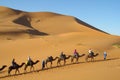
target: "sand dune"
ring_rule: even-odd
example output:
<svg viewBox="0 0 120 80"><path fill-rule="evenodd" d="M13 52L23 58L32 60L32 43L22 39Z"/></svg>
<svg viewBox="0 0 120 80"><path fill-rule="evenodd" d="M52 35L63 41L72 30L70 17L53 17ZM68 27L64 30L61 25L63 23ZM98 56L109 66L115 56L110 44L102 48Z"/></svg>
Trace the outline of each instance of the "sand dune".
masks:
<svg viewBox="0 0 120 80"><path fill-rule="evenodd" d="M95 58L95 62L85 62L85 56L79 59L79 63L77 64L72 64L69 60L71 59L67 60L66 66L56 67L57 65L55 60L53 63L53 68L51 68L47 70L36 72L28 72L27 74L23 74L24 72L23 67L20 69L21 75L15 76L9 76L8 78L7 73L8 67L4 69L4 70L0 72L0 79L3 80L35 80L41 80L39 79L46 80L74 80L72 79L79 80L81 79L86 80L119 80L120 78L119 73L120 75L120 36L117 36L109 34L108 33L98 29L74 17L55 13L49 12L26 12L12 9L0 6L0 11L0 62L0 67L5 64L10 67L12 59L15 58L17 63L21 64L22 62L26 62L28 56L31 56L34 61L36 60L40 60L40 62L39 63L35 65L35 70L40 70L41 68L41 61L51 55L54 57L59 56L61 51L68 55L72 55L75 48L81 54L88 54L88 50L91 48L96 53L100 53L98 54L100 55ZM106 61L103 60L103 51L107 51L108 55ZM12 71L11 74L14 75L14 71ZM50 64L47 65L50 66Z"/></svg>
<svg viewBox="0 0 120 80"><path fill-rule="evenodd" d="M71 16L67 16L59 14L48 12L35 12L30 13L21 11L8 8L4 7L0 7L1 10L0 11L1 16L0 14L1 19L0 22L1 22L0 24L1 34L6 34L1 32L3 32L3 31L7 33L8 31L8 33L17 32L17 31L22 33L20 34L26 33L24 34L26 34L36 36L37 34L40 35L48 35L46 34L50 35L52 34L52 35L64 33L77 32L91 33L91 31L96 33L97 34L99 33L104 34L98 29L96 29L96 28L89 25L79 20L78 19ZM12 36L7 36L10 37ZM92 29L89 29L90 28ZM21 31L22 29L22 32ZM30 31L32 32L29 32Z"/></svg>

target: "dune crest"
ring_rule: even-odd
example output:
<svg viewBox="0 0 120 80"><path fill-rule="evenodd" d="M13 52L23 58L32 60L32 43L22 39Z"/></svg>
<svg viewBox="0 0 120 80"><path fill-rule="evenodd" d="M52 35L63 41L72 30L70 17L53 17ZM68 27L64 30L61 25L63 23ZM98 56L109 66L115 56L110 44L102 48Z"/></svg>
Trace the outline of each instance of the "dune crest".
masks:
<svg viewBox="0 0 120 80"><path fill-rule="evenodd" d="M33 37L36 36L42 36L44 32L45 36L46 34L53 35L68 33L75 32L88 33L95 33L99 35L101 34L105 34L106 36L106 32L105 32L94 27L78 19L71 16L64 15L50 12L26 12L5 7L2 7L1 5L0 10L0 15L1 13L0 17L2 18L0 21L1 22L0 25L1 32L0 30L0 35L4 35L10 37L14 37L15 40L15 37L16 36L12 36L12 32L13 33L15 33L24 34L30 36L32 35ZM11 36L9 36L8 33L10 34L11 33ZM21 38L16 38L16 39L20 39ZM28 38L27 36L26 39ZM31 36L30 38L32 38ZM22 36L21 37L22 39ZM2 40L2 37L1 38Z"/></svg>

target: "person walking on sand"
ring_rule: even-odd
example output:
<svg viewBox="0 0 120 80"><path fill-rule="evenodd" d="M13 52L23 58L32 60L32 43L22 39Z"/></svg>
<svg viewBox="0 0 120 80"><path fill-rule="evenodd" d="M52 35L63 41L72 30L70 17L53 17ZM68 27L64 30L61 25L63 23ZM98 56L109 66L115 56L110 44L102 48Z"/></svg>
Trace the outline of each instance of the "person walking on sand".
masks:
<svg viewBox="0 0 120 80"><path fill-rule="evenodd" d="M106 50L105 52L104 50L104 60L106 60L107 54Z"/></svg>
<svg viewBox="0 0 120 80"><path fill-rule="evenodd" d="M42 60L42 71L45 67L45 60Z"/></svg>

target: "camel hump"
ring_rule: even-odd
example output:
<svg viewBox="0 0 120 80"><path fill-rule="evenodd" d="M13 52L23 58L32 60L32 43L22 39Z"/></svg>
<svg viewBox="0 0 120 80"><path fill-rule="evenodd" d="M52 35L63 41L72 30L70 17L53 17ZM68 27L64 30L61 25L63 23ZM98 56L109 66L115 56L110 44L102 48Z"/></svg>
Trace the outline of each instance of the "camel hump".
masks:
<svg viewBox="0 0 120 80"><path fill-rule="evenodd" d="M17 68L19 66L16 62L15 65Z"/></svg>

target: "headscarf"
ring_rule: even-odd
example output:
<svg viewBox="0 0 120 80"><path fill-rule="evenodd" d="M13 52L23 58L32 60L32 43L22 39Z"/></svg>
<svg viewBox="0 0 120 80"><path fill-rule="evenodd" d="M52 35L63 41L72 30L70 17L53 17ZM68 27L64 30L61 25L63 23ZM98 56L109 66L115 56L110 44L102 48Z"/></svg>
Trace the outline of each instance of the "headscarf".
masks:
<svg viewBox="0 0 120 80"><path fill-rule="evenodd" d="M74 54L78 53L77 52L77 50L75 48Z"/></svg>

